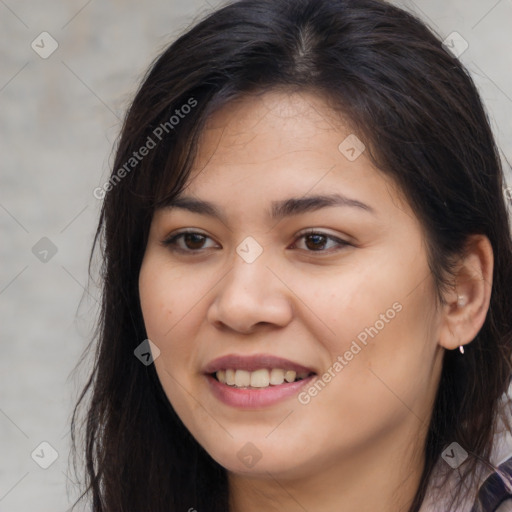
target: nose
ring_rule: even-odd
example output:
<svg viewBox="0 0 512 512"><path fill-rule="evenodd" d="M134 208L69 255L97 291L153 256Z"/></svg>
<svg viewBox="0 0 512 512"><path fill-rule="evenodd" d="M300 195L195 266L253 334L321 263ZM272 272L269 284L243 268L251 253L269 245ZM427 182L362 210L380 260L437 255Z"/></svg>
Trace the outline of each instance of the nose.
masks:
<svg viewBox="0 0 512 512"><path fill-rule="evenodd" d="M269 268L263 255L253 262L249 264L235 253L231 269L214 289L216 293L207 313L207 319L210 323L218 328L231 330L246 334L251 333L260 328L272 326L277 327L285 327L291 320L293 315L292 294L284 282L279 277L277 272Z"/></svg>

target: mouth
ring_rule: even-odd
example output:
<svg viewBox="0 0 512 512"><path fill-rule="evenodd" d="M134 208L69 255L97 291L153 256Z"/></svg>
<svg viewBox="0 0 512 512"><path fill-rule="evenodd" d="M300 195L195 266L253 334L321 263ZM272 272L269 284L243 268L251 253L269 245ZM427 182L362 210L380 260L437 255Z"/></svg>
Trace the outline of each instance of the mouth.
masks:
<svg viewBox="0 0 512 512"><path fill-rule="evenodd" d="M261 368L254 371L250 371L239 369L228 368L219 370L209 375L220 383L236 388L243 389L262 389L300 381L315 375L315 373L304 371L299 373L294 370L287 370L280 368Z"/></svg>
<svg viewBox="0 0 512 512"><path fill-rule="evenodd" d="M249 408L262 408L268 406L297 394L299 390L314 378L318 374L312 369L286 359L268 355L246 356L229 355L214 360L204 368L204 372L210 385L211 392L222 402L232 407Z"/></svg>

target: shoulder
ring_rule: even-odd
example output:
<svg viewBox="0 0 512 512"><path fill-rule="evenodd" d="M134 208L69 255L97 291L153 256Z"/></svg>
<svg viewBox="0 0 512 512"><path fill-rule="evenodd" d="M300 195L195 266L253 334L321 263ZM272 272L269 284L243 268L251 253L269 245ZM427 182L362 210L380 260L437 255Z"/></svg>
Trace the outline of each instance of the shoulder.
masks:
<svg viewBox="0 0 512 512"><path fill-rule="evenodd" d="M491 461L496 466L495 470L489 473L478 490L477 496L471 512L512 512L512 436L501 419L498 423L494 440ZM508 393L503 396L502 404L504 412L510 422L512 419L512 385L508 388Z"/></svg>
<svg viewBox="0 0 512 512"><path fill-rule="evenodd" d="M477 479L478 485L462 494L465 501L457 507L457 512L512 512L512 434L504 425L503 420L499 419L497 422L490 460L495 469L487 468L481 469ZM449 468L441 456L438 461L427 490L427 494L419 512L438 512L442 510L450 511L449 499L461 486L458 472ZM503 397L503 410L512 422L512 384L507 392ZM448 498L440 500L436 490L437 485L441 480L450 471L447 484L442 494Z"/></svg>
<svg viewBox="0 0 512 512"><path fill-rule="evenodd" d="M477 497L471 512L512 512L512 456L498 466L497 470L492 473L484 482L479 489Z"/></svg>

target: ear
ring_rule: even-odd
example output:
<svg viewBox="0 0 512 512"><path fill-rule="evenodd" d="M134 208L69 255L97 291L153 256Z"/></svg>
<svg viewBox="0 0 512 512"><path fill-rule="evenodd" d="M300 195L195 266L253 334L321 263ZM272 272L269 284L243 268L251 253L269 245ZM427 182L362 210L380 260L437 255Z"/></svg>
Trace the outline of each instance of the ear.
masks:
<svg viewBox="0 0 512 512"><path fill-rule="evenodd" d="M492 247L488 238L483 235L471 235L468 240L465 253L458 264L453 287L450 291L445 294L445 303L442 307L442 317L440 327L439 345L447 349L452 350L469 343L476 337L484 322L489 308L492 286L494 259Z"/></svg>

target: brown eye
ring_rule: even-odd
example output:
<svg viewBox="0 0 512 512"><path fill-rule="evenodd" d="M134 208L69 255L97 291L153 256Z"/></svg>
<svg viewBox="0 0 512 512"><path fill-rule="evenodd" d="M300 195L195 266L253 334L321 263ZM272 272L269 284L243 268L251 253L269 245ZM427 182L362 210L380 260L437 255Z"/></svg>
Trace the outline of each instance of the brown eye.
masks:
<svg viewBox="0 0 512 512"><path fill-rule="evenodd" d="M301 234L293 245L293 247L303 249L308 252L329 253L342 249L347 246L352 245L345 241L322 232L311 231ZM303 247L300 247L299 241L304 240Z"/></svg>
<svg viewBox="0 0 512 512"><path fill-rule="evenodd" d="M198 252L204 249L214 248L214 246L209 247L205 245L208 240L211 240L211 238L199 232L187 231L189 232L184 232L173 235L163 241L162 244L174 251L189 252L189 253Z"/></svg>
<svg viewBox="0 0 512 512"><path fill-rule="evenodd" d="M314 250L323 249L327 241L328 237L324 235L318 234L310 234L305 236L306 244L306 245L310 250Z"/></svg>
<svg viewBox="0 0 512 512"><path fill-rule="evenodd" d="M194 233L187 233L183 234L183 239L185 244L188 249L198 249L202 248L206 238L205 236Z"/></svg>

